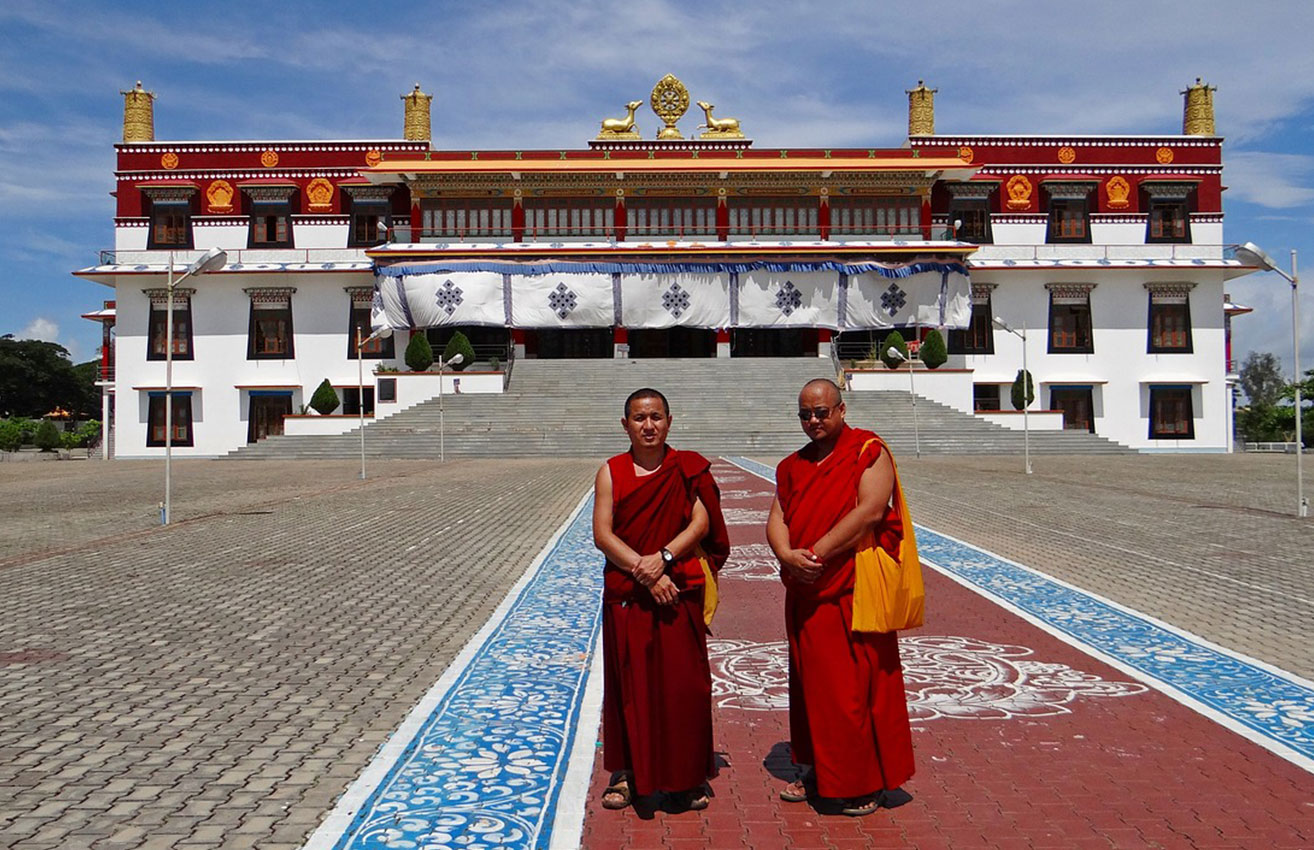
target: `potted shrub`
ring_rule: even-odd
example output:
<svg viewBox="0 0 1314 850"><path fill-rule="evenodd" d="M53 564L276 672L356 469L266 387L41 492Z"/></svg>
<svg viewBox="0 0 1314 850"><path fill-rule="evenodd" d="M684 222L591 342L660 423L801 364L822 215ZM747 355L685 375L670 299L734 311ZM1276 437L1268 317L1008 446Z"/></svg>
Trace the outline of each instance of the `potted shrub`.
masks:
<svg viewBox="0 0 1314 850"><path fill-rule="evenodd" d="M328 415L334 412L340 405L340 401L336 392L326 377L314 392L310 401L310 407L321 415Z"/></svg>
<svg viewBox="0 0 1314 850"><path fill-rule="evenodd" d="M1015 409L1022 410L1029 407L1035 400L1034 386L1031 374L1019 369L1011 388L1011 401ZM1024 375L1025 377L1025 389L1026 397L1024 403L1023 398Z"/></svg>
<svg viewBox="0 0 1314 850"><path fill-rule="evenodd" d="M920 361L929 369L935 369L947 362L948 358L947 347L943 335L936 329L931 329L923 340L919 352Z"/></svg>
<svg viewBox="0 0 1314 850"><path fill-rule="evenodd" d="M416 372L426 372L434 361L434 352L423 330L412 333L406 349L404 359L408 367Z"/></svg>
<svg viewBox="0 0 1314 850"><path fill-rule="evenodd" d="M457 371L461 371L472 365L475 359L475 352L468 338L461 331L456 331L449 341L443 352L443 361L447 362L458 353L462 355L462 360L450 367Z"/></svg>
<svg viewBox="0 0 1314 850"><path fill-rule="evenodd" d="M888 351L892 346L906 359L908 355L907 344L899 331L895 330L888 334L875 353L874 359L879 359L890 369L898 369L905 361L889 356Z"/></svg>

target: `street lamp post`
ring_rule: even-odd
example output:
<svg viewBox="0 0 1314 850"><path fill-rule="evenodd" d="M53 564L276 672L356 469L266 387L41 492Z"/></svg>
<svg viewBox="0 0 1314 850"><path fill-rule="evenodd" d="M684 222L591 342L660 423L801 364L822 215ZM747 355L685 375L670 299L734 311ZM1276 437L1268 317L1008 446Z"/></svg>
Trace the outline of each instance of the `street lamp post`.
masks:
<svg viewBox="0 0 1314 850"><path fill-rule="evenodd" d="M391 329L386 327L381 328L373 333L367 338L362 339L362 327L356 326L356 354L358 362L358 397L361 462L360 480L366 480L365 447L364 394L363 367L363 347L376 339L383 338L391 335Z"/></svg>
<svg viewBox="0 0 1314 850"><path fill-rule="evenodd" d="M1029 475L1033 473L1029 452L1029 423L1028 410L1030 403L1030 389L1032 385L1031 378L1027 366L1027 332L1025 320L1022 324L1020 331L1012 328L999 317L994 317L993 321L996 326L1018 337L1022 344L1022 388L1024 431L1024 464L1025 474Z"/></svg>
<svg viewBox="0 0 1314 850"><path fill-rule="evenodd" d="M165 487L164 500L161 511L161 523L166 526L171 520L171 466L173 423L172 408L173 322L173 308L175 288L189 276L217 270L223 267L227 258L226 252L216 248L210 248L197 260L186 267L181 275L175 278L174 251L169 252L166 305L166 332L165 443Z"/></svg>
<svg viewBox="0 0 1314 850"><path fill-rule="evenodd" d="M887 350L887 356L895 359L904 361L908 363L910 380L910 396L912 405L916 456L920 459L920 442L917 412L913 365L911 359L896 347L890 346Z"/></svg>
<svg viewBox="0 0 1314 850"><path fill-rule="evenodd" d="M440 356L438 360L439 370L439 391L438 395L440 418L440 461L445 462L445 425L443 403L443 368L461 364L464 359L463 354L457 352L453 357L445 361Z"/></svg>
<svg viewBox="0 0 1314 850"><path fill-rule="evenodd" d="M1299 283L1297 267L1297 252L1293 248L1291 252L1291 274L1287 273L1276 265L1272 258L1252 241L1236 247L1236 256L1243 262L1277 274L1290 284L1292 301L1292 320L1293 364L1295 375L1295 427L1297 494L1297 517L1308 517L1308 504L1303 492L1303 475L1302 394L1301 389L1302 375L1300 367L1299 306Z"/></svg>

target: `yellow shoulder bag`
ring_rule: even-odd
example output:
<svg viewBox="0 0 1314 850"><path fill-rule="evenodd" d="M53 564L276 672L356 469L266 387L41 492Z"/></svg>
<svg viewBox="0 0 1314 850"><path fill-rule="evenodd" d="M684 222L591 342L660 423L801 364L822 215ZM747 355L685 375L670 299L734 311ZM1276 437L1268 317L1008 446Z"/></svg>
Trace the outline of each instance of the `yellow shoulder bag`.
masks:
<svg viewBox="0 0 1314 850"><path fill-rule="evenodd" d="M889 632L923 626L925 593L913 526L895 465L893 494L894 508L902 523L903 534L897 560L878 546L874 531L870 530L857 543L855 558L856 573L852 625L852 632ZM864 445L863 451L873 442L879 441L875 438ZM880 440L883 451L888 452L888 447Z"/></svg>

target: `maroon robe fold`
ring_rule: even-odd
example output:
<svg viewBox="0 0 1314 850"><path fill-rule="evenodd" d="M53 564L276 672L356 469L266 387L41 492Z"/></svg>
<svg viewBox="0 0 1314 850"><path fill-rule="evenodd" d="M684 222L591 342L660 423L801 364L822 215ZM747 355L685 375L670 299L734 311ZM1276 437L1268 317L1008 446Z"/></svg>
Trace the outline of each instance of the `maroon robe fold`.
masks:
<svg viewBox="0 0 1314 850"><path fill-rule="evenodd" d="M814 765L819 795L837 798L858 797L902 785L914 772L911 733L896 635L851 632L855 571L853 548L828 558L820 577L812 584L801 583L782 571L786 592L786 628L789 645L791 750L794 762ZM882 450L880 442L863 448L875 433L845 426L832 452L818 463L811 445L785 458L777 467L777 492L793 548L810 548L855 507L860 475L877 461ZM895 512L889 508L875 530L879 545L896 556L903 526Z"/></svg>
<svg viewBox="0 0 1314 850"><path fill-rule="evenodd" d="M693 555L681 559L667 571L681 593L674 606L658 606L647 589L609 560L604 571L603 618L604 689L603 698L604 768L611 771L632 770L634 794L644 795L659 791L682 791L700 786L714 771L711 710L711 676L707 655L703 603L704 574L699 560ZM699 454L668 449L660 468L649 474L637 476L629 452L608 459L613 488L613 532L639 554L651 554L667 544L689 524L695 499L700 497L709 514L710 529L700 544L717 570L729 554L729 539L719 506L719 491L711 475L709 462Z"/></svg>

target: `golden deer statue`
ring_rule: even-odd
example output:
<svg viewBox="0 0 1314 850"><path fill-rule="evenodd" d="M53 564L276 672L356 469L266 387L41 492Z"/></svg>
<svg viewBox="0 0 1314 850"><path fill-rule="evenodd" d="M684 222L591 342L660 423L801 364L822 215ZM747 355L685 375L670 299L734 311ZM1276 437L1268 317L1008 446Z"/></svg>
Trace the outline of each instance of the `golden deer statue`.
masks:
<svg viewBox="0 0 1314 850"><path fill-rule="evenodd" d="M610 118L601 120L601 130L598 139L613 138L640 138L635 126L635 112L640 105L642 101L631 101L626 105L627 115L624 119Z"/></svg>
<svg viewBox="0 0 1314 850"><path fill-rule="evenodd" d="M738 118L715 118L712 113L715 106L707 102L697 100L697 105L705 111L706 123L698 126L705 129L709 132L702 134L702 138L744 138Z"/></svg>

